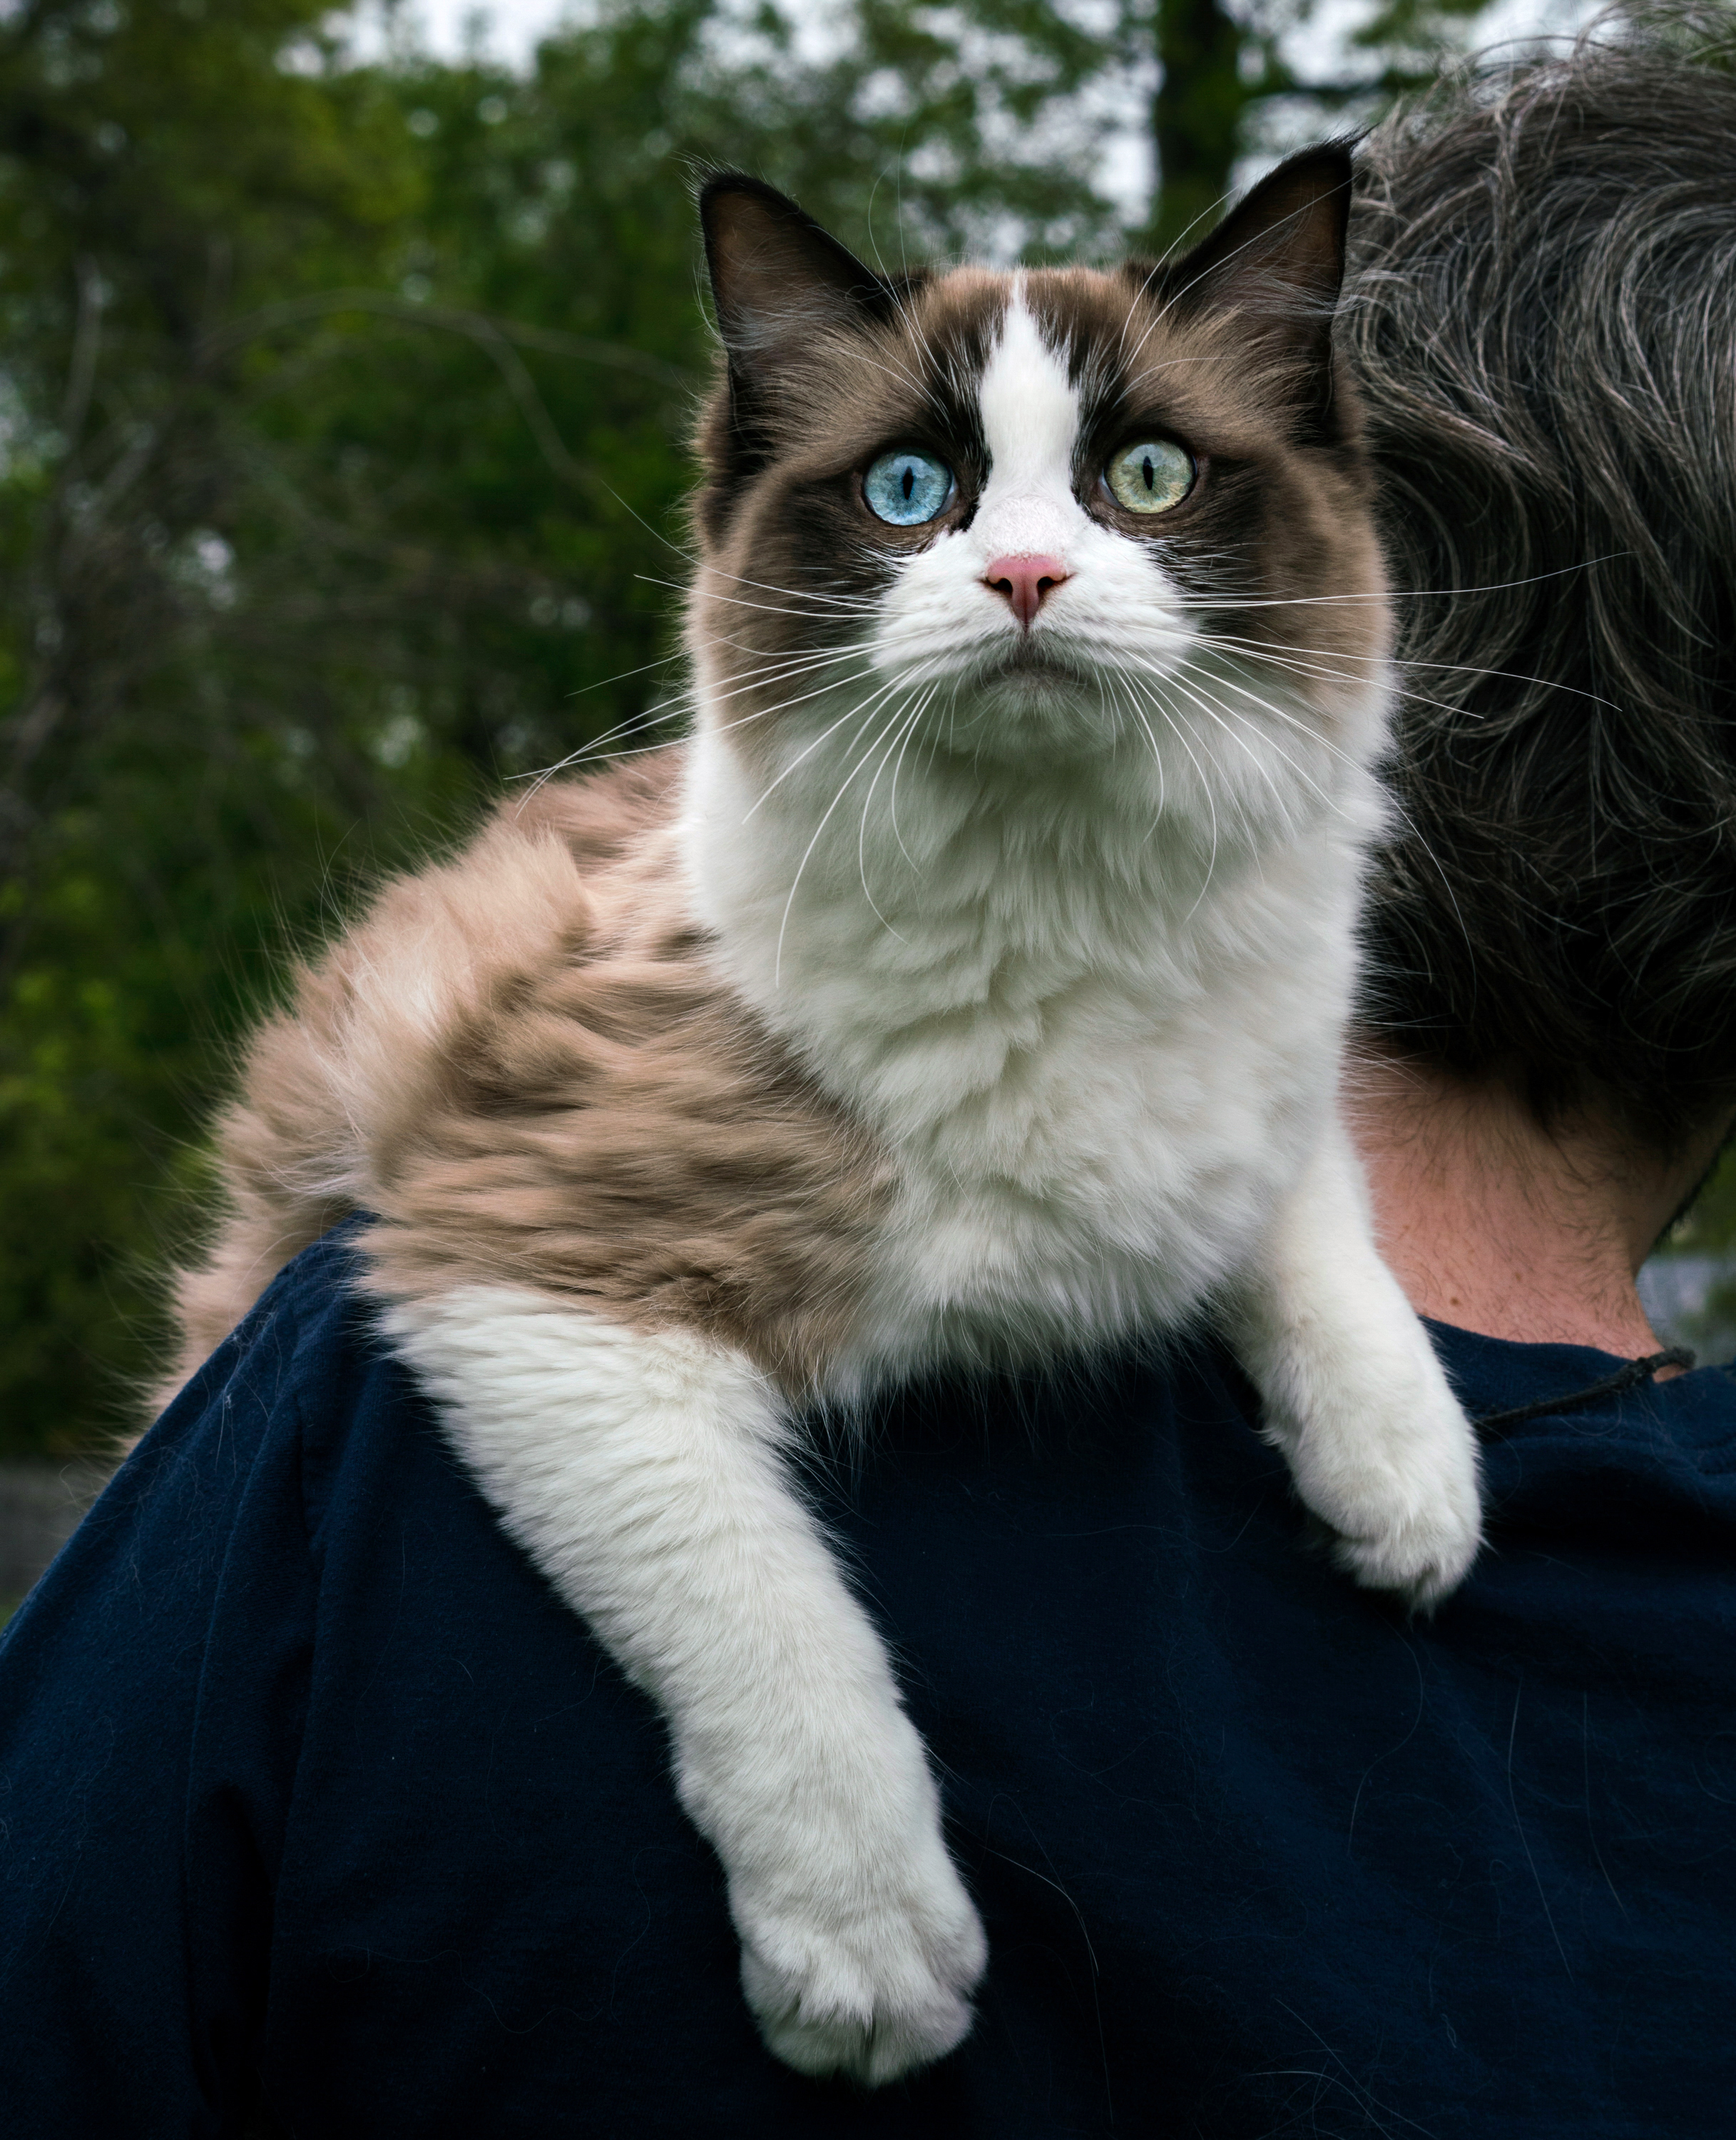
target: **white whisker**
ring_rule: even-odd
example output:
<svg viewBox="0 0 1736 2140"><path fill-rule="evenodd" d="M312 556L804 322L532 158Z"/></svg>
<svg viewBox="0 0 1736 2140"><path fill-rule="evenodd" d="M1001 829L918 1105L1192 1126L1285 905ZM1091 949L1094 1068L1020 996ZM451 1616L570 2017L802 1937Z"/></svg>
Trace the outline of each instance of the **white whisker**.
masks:
<svg viewBox="0 0 1736 2140"><path fill-rule="evenodd" d="M803 873L830 820L857 773L879 742L878 735L850 768L831 802L819 821L798 865L782 916L773 960L773 983L775 987L781 980L782 952L790 916ZM899 717L895 714L889 721L888 726ZM856 739L853 737L851 748L855 749ZM865 720L862 728L868 726L868 720ZM863 730L858 728L857 739ZM888 732L883 728L881 734Z"/></svg>

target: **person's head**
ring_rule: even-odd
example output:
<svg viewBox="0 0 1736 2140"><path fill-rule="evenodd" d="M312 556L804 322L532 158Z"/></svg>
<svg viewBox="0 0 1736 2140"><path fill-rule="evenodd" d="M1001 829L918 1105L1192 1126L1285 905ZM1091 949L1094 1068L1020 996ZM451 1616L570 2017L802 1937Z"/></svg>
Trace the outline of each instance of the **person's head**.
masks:
<svg viewBox="0 0 1736 2140"><path fill-rule="evenodd" d="M1368 906L1364 1023L1388 1048L1469 1080L1508 1083L1543 1123L1591 1110L1660 1154L1685 1146L1736 1104L1736 37L1723 9L1592 34L1568 56L1449 91L1377 130L1361 154L1343 347L1364 389L1400 622L1395 785L1402 815L1377 860Z"/></svg>

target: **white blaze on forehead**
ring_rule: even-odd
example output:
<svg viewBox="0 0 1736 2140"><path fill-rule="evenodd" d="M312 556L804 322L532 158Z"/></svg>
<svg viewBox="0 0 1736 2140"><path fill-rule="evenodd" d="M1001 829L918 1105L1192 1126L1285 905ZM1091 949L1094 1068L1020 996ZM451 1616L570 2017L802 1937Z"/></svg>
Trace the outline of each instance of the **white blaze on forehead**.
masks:
<svg viewBox="0 0 1736 2140"><path fill-rule="evenodd" d="M978 400L990 463L988 479L971 531L984 556L1027 553L1064 553L1067 541L1086 521L1072 491L1072 459L1080 426L1080 401L1061 357L1047 345L1025 300L1022 277L1016 278L999 336L982 375Z"/></svg>

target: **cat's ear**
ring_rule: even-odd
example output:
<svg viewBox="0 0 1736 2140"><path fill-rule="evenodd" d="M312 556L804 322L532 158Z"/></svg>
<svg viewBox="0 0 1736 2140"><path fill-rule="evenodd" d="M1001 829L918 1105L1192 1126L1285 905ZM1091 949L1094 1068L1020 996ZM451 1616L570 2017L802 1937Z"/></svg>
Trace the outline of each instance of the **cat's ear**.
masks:
<svg viewBox="0 0 1736 2140"><path fill-rule="evenodd" d="M1331 321L1342 283L1353 168L1348 144L1335 141L1304 151L1278 166L1255 187L1196 248L1163 271L1160 287L1178 312L1232 308L1259 338L1273 343L1291 356L1329 367Z"/></svg>
<svg viewBox="0 0 1736 2140"><path fill-rule="evenodd" d="M816 331L886 317L895 302L892 289L790 199L767 184L744 174L724 172L710 178L699 194L699 209L718 323L733 369L752 374L812 345Z"/></svg>

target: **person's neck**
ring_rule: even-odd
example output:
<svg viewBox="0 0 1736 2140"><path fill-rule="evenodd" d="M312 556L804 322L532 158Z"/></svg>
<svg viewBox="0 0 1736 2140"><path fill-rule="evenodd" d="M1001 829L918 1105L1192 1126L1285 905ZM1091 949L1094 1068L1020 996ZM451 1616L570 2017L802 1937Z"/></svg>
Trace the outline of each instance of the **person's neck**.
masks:
<svg viewBox="0 0 1736 2140"><path fill-rule="evenodd" d="M1363 1044L1347 1084L1348 1117L1367 1171L1381 1251L1419 1313L1493 1337L1528 1342L1569 1342L1634 1357L1661 1349L1637 1294L1635 1275L1652 1247L1710 1161L1729 1125L1720 1120L1675 1159L1644 1150L1592 1111L1546 1130L1504 1082L1470 1082Z"/></svg>

